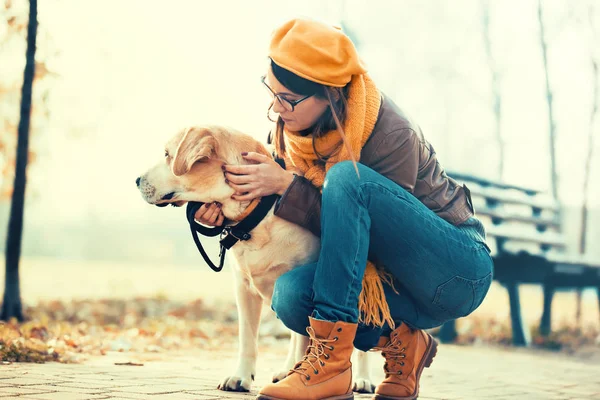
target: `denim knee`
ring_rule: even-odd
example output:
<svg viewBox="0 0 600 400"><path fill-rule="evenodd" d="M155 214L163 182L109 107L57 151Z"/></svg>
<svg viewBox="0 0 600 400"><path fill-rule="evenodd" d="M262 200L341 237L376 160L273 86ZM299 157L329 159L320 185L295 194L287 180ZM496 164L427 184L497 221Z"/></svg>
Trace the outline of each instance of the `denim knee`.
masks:
<svg viewBox="0 0 600 400"><path fill-rule="evenodd" d="M347 186L350 187L355 186L356 188L359 181L359 176L352 161L345 160L337 163L332 166L326 174L325 178L325 182L323 186L323 191L337 187L343 187ZM357 162L357 168L361 169L365 166Z"/></svg>
<svg viewBox="0 0 600 400"><path fill-rule="evenodd" d="M360 195L368 196L369 192L363 193L364 188L359 184L367 182L374 182L390 188L398 195L403 196L408 196L416 201L419 201L413 196L403 187L385 177L363 164L357 163L355 168L353 161L344 160L335 164L330 168L325 177L325 182L323 186L323 196L329 196L341 194L355 198Z"/></svg>
<svg viewBox="0 0 600 400"><path fill-rule="evenodd" d="M278 278L275 283L271 307L286 327L300 334L306 335L306 328L309 324L308 316L312 314L313 309L312 300L312 286L314 275L314 268L308 268L308 266L302 266L289 271Z"/></svg>

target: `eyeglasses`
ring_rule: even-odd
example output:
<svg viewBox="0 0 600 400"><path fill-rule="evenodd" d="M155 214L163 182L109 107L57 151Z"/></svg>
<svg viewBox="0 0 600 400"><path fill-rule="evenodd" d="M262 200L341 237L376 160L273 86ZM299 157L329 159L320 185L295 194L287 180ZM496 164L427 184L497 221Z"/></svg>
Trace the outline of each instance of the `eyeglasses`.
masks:
<svg viewBox="0 0 600 400"><path fill-rule="evenodd" d="M305 100L313 96L314 95L309 95L302 98L298 100L289 100L281 95L276 93L269 87L265 81L266 76L261 76L261 81L267 89L272 97L273 102L276 98L284 109L290 112L293 112L296 106Z"/></svg>

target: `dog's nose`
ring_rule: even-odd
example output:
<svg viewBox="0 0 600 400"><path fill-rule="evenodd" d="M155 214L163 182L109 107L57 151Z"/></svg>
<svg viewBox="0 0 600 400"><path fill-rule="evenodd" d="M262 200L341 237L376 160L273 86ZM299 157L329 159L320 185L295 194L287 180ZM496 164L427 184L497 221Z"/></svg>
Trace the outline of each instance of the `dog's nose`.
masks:
<svg viewBox="0 0 600 400"><path fill-rule="evenodd" d="M139 176L136 180L136 184L138 188L140 186L140 182L141 178Z"/></svg>

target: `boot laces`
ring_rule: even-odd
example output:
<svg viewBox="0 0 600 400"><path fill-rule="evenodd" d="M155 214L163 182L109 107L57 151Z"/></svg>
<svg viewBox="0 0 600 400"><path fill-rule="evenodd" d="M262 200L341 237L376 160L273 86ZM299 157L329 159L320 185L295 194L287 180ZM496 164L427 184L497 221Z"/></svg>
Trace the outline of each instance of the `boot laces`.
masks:
<svg viewBox="0 0 600 400"><path fill-rule="evenodd" d="M319 369L324 372L325 362L320 358L322 357L327 360L331 357L325 353L325 350L334 351L334 346L327 345L328 343L332 343L338 340L337 336L332 339L317 338L313 328L311 327L307 327L307 333L309 334L310 340L306 353L303 357L289 373L299 373L307 378L307 380L310 380L310 374L307 372L311 367L315 375L319 373Z"/></svg>
<svg viewBox="0 0 600 400"><path fill-rule="evenodd" d="M402 361L406 358L406 347L399 347L402 345L402 341L396 338L391 338L389 342L385 346L376 348L373 350L378 350L382 352L382 356L385 357L386 361L384 365L384 370L386 374L393 375L402 375L402 371L400 367L404 366L406 362Z"/></svg>

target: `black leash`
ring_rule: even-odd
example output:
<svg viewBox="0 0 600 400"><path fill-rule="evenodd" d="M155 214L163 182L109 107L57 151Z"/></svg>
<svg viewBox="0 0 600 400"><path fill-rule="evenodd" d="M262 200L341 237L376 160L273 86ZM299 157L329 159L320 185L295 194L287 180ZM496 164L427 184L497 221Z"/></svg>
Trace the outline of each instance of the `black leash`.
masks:
<svg viewBox="0 0 600 400"><path fill-rule="evenodd" d="M236 225L229 225L225 224L218 227L208 228L196 222L193 216L204 203L198 202L191 202L187 203L186 216L189 223L193 239L199 251L207 264L216 272L220 272L223 268L226 251L228 250L239 241L246 241L251 239L251 232L264 218L275 203L279 196L275 194L269 196L263 197L257 207L245 218ZM221 235L219 256L220 260L218 267L212 262L203 247L198 236L198 232L204 236L213 237Z"/></svg>

